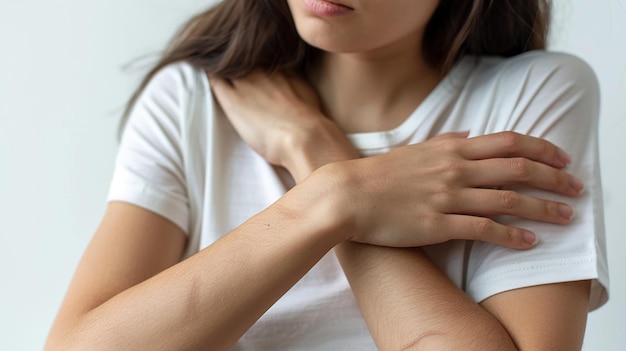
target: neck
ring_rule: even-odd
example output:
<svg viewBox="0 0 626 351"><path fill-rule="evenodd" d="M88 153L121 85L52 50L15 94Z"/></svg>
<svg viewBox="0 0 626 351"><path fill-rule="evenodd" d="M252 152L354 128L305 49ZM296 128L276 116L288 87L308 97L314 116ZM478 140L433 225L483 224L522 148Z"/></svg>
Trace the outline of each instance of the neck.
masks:
<svg viewBox="0 0 626 351"><path fill-rule="evenodd" d="M318 90L323 110L327 116L336 122L347 133L379 131L392 129L402 123L415 108L421 103L437 84L441 78L437 70L426 63L422 56L418 41L413 39L414 45L407 45L407 42L399 42L391 46L369 52L352 54L324 53L317 65L311 73L311 82Z"/></svg>

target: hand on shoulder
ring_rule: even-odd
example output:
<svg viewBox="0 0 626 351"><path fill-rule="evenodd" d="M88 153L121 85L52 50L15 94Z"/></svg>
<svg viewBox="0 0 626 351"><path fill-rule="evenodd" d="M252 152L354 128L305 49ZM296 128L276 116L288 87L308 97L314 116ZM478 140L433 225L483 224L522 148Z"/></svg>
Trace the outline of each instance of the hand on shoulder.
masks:
<svg viewBox="0 0 626 351"><path fill-rule="evenodd" d="M383 246L405 247L431 245L454 239L482 240L517 249L531 248L536 242L534 234L523 229L503 225L489 218L498 215L510 215L538 221L565 224L572 218L573 210L566 204L530 197L501 187L521 185L545 190L573 197L582 190L582 183L562 169L571 161L566 153L547 141L510 132L499 133L467 139L463 133L446 135L417 144L398 148L386 154L361 159L342 131L322 114L314 92L302 80L257 72L243 79L233 81L213 80L213 88L226 114L245 141L270 163L285 166L299 181L314 173L296 191L314 192L322 191L331 204L332 220L340 222L348 240Z"/></svg>

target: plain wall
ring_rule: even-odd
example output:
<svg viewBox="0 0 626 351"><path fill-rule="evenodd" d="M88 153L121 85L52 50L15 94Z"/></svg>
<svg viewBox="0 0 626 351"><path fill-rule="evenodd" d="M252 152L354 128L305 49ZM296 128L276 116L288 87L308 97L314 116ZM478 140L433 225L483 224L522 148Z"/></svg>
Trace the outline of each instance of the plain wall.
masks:
<svg viewBox="0 0 626 351"><path fill-rule="evenodd" d="M41 348L74 270L104 211L106 195L117 145L116 130L122 107L141 77L142 70L122 71L121 67L142 55L159 51L182 22L214 1L184 0L175 1L151 0L89 2L74 0L46 1L0 1L0 319L0 350L36 350ZM552 48L577 54L589 62L597 72L602 88L601 146L609 259L611 271L611 299L607 305L590 315L585 350L623 350L620 332L626 327L626 281L624 274L626 241L619 219L626 206L626 188L624 184L626 137L626 0L555 0L555 22Z"/></svg>

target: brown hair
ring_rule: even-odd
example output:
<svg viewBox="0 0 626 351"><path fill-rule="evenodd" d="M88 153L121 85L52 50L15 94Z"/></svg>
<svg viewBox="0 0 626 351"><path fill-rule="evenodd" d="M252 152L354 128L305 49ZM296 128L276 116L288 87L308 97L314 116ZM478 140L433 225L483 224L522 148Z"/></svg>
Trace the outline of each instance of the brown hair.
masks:
<svg viewBox="0 0 626 351"><path fill-rule="evenodd" d="M203 69L211 76L223 78L236 78L244 76L255 69L274 71L303 73L309 61L313 59L318 50L305 43L298 35L286 0L224 0L212 8L194 17L177 33L160 59L143 80L127 104L122 121L122 127L138 97L155 74L164 67L175 62L185 61L196 67ZM512 56L531 50L545 49L550 15L550 0L441 0L426 29L424 41L424 52L428 61L444 73L448 71L462 55L487 55Z"/></svg>

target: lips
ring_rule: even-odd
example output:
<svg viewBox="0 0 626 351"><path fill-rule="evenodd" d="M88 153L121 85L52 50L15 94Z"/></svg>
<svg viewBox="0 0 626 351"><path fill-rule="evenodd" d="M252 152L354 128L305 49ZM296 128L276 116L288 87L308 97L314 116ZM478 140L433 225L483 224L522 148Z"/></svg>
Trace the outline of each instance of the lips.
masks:
<svg viewBox="0 0 626 351"><path fill-rule="evenodd" d="M349 14L354 10L353 8L343 4L335 1L321 0L303 0L304 5L307 10L312 14L319 16L326 17L343 16Z"/></svg>
<svg viewBox="0 0 626 351"><path fill-rule="evenodd" d="M353 10L353 8L349 6L337 1L334 1L322 0L331 4L332 4L345 7L349 9Z"/></svg>

